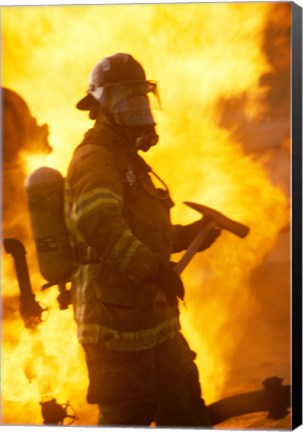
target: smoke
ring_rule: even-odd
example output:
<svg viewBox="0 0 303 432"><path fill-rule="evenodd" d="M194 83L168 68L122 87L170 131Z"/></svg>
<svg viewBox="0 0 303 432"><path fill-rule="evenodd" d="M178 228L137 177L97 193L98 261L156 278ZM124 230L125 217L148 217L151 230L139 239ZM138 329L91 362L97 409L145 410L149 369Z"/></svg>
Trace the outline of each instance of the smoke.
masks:
<svg viewBox="0 0 303 432"><path fill-rule="evenodd" d="M246 91L236 98L221 100L220 107L221 112L220 126L231 131L234 139L241 143L242 148L264 167L271 182L283 191L289 201L290 182L290 37L290 4L272 5L263 36L262 48L270 69L259 77L260 87L265 90L260 102L260 109L251 119L246 109L248 98ZM290 381L289 367L290 337L290 234L289 219L287 218L274 245L264 257L261 263L252 270L249 277L249 289L254 299L256 306L236 349L231 358L231 364L238 365L233 367L228 382L229 386L247 379L247 371L251 365L251 375L249 379L253 381L274 373Z"/></svg>

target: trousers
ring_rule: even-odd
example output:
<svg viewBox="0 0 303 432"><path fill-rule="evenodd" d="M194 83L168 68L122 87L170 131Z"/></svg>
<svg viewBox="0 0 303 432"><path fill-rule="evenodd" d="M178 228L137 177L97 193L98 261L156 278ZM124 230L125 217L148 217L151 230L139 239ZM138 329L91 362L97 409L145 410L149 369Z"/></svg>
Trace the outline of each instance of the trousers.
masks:
<svg viewBox="0 0 303 432"><path fill-rule="evenodd" d="M204 401L201 395L198 370L194 361L196 356L181 333L179 333L174 337L150 350L129 352L107 351L103 349L92 350L92 346L84 346L87 362L89 377L89 386L87 396L88 403L97 403L99 408L99 417L98 424L105 426L148 426L154 422L156 426L171 427L211 427L210 421Z"/></svg>

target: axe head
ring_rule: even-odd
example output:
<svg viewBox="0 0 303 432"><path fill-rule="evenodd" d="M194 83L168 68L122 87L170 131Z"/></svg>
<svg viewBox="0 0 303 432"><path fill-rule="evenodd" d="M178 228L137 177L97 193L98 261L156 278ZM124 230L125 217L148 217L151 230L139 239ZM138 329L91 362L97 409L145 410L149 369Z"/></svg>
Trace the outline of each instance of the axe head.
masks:
<svg viewBox="0 0 303 432"><path fill-rule="evenodd" d="M245 225L234 220L229 218L216 210L211 208L204 205L186 201L183 203L192 208L200 213L204 216L210 216L214 222L220 227L229 231L242 238L246 237L249 232L249 228Z"/></svg>

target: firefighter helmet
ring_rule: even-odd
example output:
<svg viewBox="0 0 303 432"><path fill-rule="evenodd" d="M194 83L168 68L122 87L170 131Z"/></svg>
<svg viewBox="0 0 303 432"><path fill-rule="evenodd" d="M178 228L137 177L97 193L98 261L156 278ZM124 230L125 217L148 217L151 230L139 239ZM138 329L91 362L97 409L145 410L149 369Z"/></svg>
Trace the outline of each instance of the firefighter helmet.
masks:
<svg viewBox="0 0 303 432"><path fill-rule="evenodd" d="M90 110L95 100L112 115L117 123L126 126L151 125L155 124L151 111L151 107L160 107L156 81L146 80L145 72L141 64L130 55L123 53L118 53L101 60L95 65L90 74L87 95L78 102L76 106L81 110ZM152 96L154 96L154 100L152 102Z"/></svg>

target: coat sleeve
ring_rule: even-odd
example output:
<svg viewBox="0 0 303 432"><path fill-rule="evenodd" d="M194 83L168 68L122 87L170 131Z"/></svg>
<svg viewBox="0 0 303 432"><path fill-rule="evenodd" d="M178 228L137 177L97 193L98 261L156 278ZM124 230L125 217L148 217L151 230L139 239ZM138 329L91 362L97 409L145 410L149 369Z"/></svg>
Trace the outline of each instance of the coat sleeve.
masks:
<svg viewBox="0 0 303 432"><path fill-rule="evenodd" d="M95 150L87 152L83 145L84 151L70 167L68 176L72 197L72 216L77 229L84 240L95 249L102 261L122 272L130 278L139 282L152 280L159 266L160 258L134 236L123 215L123 205L124 201L123 186L115 162L111 153L102 147L94 146Z"/></svg>

